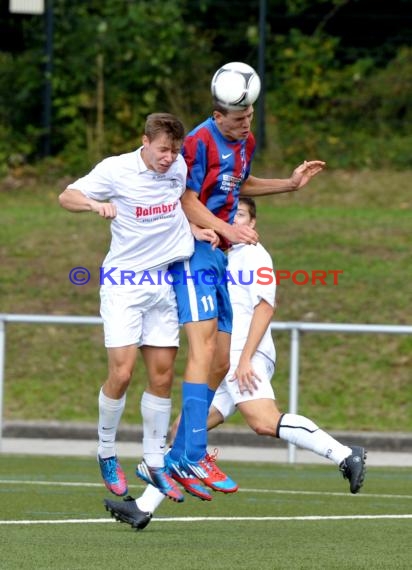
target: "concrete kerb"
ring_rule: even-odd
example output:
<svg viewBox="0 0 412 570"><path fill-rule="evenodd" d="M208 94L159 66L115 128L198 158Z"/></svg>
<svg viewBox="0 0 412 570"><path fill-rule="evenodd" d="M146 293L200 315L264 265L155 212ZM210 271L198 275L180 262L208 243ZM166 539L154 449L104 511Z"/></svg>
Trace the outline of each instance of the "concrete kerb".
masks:
<svg viewBox="0 0 412 570"><path fill-rule="evenodd" d="M96 441L96 423L78 422L59 422L51 421L47 422L33 421L5 421L3 427L3 437L8 438L63 439ZM391 432L387 433L375 432L352 432L334 431L330 434L344 444L349 445L355 443L370 450L408 453L412 452L412 433ZM274 442L272 437L258 436L248 428L242 427L222 426L209 433L209 446L237 446L259 448L273 448ZM117 440L121 442L142 442L142 426L123 425L119 428ZM282 449L288 447L283 440L276 440L276 447Z"/></svg>

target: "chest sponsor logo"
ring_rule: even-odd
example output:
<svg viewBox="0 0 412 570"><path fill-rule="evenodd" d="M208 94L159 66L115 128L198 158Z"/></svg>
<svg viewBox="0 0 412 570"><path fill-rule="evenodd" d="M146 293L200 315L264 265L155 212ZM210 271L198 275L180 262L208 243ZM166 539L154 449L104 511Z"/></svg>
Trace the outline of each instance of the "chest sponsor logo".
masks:
<svg viewBox="0 0 412 570"><path fill-rule="evenodd" d="M157 219L168 215L169 214L173 213L177 206L179 201L177 200L171 203L164 203L155 205L151 205L146 207L142 206L137 206L135 214L137 219L144 221Z"/></svg>
<svg viewBox="0 0 412 570"><path fill-rule="evenodd" d="M240 186L241 182L241 179L237 177L231 175L225 174L223 174L222 183L221 181L220 190L223 192L228 194L233 191Z"/></svg>

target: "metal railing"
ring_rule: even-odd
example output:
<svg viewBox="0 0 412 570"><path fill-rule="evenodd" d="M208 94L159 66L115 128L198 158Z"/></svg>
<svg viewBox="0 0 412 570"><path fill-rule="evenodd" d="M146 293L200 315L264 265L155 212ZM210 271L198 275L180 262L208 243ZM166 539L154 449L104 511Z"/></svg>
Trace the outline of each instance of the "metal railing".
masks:
<svg viewBox="0 0 412 570"><path fill-rule="evenodd" d="M289 413L298 413L300 334L305 332L332 333L379 334L412 334L412 325L357 324L319 323L297 322L271 322L271 329L278 331L290 331L290 359L289 382ZM103 320L99 317L40 315L11 314L0 314L0 451L1 446L3 427L3 407L5 372L6 330L6 323L45 324L78 325L101 325ZM288 444L288 459L290 463L295 463L296 447L292 444Z"/></svg>

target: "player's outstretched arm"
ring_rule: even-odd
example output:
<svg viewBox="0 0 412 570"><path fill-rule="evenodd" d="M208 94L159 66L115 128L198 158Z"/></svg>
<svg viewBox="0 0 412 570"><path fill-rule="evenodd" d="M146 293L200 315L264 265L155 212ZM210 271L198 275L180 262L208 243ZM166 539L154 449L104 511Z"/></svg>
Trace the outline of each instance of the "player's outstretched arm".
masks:
<svg viewBox="0 0 412 570"><path fill-rule="evenodd" d="M88 197L78 190L69 188L59 195L59 202L62 207L72 212L85 212L89 211L94 212L107 219L112 219L116 217L117 213L116 206L109 202L99 202Z"/></svg>
<svg viewBox="0 0 412 570"><path fill-rule="evenodd" d="M290 177L286 179L266 179L250 176L242 185L240 194L247 196L258 196L290 192L296 191L303 187L315 176L325 169L326 163L322 161L317 160L315 161L305 161L295 169Z"/></svg>

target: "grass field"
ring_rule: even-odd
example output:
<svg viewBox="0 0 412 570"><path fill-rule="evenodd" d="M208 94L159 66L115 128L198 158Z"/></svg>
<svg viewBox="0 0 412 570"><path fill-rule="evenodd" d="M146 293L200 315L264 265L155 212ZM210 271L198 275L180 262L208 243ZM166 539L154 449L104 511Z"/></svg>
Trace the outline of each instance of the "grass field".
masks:
<svg viewBox="0 0 412 570"><path fill-rule="evenodd" d="M316 178L307 189L290 195L258 199L258 227L262 241L273 255L278 270L342 270L338 285L300 286L284 280L278 289L278 308L275 318L280 321L412 324L410 285L412 281L411 246L412 211L411 184L412 172L348 172L330 171ZM72 215L58 206L56 197L68 181L47 182L17 178L0 183L2 206L0 232L1 277L0 282L0 313L98 315L98 270L108 246L109 230L106 221L89 214ZM412 336L321 334L303 335L301 347L299 410L329 430L412 431L411 400ZM100 327L8 325L4 416L6 420L30 419L95 421L96 416L96 394L106 375L106 356ZM288 404L289 338L288 333L277 333L275 339L279 356L274 384L280 405L284 410ZM139 399L144 387L144 371L139 363L128 396L128 405L123 418L126 423L139 423ZM185 339L182 335L182 348L179 352L176 369L177 381L173 397L175 415L180 407L179 391L186 354ZM76 288L68 279L70 269L76 266L88 267L92 275L90 284Z"/></svg>
<svg viewBox="0 0 412 570"><path fill-rule="evenodd" d="M127 525L113 522L101 504L108 495L99 479L96 462L91 458L2 455L0 459L0 568L7 570L95 570L126 570L137 568L168 570L187 569L332 570L409 569L412 557L412 476L410 470L401 468L369 467L364 489L359 495L350 495L348 486L334 466L233 463L221 464L240 484L239 492L228 497L215 492L212 503L203 503L187 495L183 504L177 505L165 500L145 531L135 532ZM134 462L124 459L123 465L133 483L129 491L136 497L143 488L133 477Z"/></svg>

